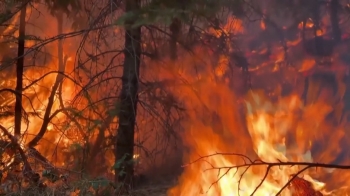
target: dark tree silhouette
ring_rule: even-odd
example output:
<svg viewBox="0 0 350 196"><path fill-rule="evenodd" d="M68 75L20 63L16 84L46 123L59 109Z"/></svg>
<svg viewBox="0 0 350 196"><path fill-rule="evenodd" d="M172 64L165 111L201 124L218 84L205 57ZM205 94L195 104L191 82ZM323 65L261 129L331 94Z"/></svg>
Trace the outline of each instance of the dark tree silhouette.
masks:
<svg viewBox="0 0 350 196"><path fill-rule="evenodd" d="M16 93L15 112L15 136L18 137L21 135L21 130L22 110L22 98L23 80L24 60L25 35L25 31L26 21L25 22L26 16L26 10L27 6L23 6L23 7L20 12L20 24L19 28L18 49L18 56L16 70L16 89L17 95Z"/></svg>
<svg viewBox="0 0 350 196"><path fill-rule="evenodd" d="M123 161L122 167L116 167L116 182L123 182L130 185L134 171L134 167L132 162L134 151L134 130L136 117L139 81L139 75L141 51L141 26L133 27L134 20L125 21L125 40L124 59L122 79L122 88L120 94L120 100L119 123L117 132L115 157L117 162ZM125 7L126 12L131 12L139 10L141 2L140 0L130 0L125 3L126 9Z"/></svg>

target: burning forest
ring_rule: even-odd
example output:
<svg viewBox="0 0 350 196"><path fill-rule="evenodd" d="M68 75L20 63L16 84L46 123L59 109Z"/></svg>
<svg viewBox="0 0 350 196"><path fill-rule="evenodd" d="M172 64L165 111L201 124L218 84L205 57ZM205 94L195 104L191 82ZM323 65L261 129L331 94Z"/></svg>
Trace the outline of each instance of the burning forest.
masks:
<svg viewBox="0 0 350 196"><path fill-rule="evenodd" d="M88 195L251 196L279 195L284 196L341 196L350 194L349 108L350 88L350 5L347 0L311 0L307 1L267 0L191 0L187 1L95 0L22 0L0 2L0 195Z"/></svg>

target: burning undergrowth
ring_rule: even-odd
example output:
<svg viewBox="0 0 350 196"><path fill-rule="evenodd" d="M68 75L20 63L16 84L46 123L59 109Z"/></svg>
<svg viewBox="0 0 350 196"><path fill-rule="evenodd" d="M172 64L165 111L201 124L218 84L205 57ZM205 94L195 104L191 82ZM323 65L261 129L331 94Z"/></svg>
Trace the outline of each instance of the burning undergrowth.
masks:
<svg viewBox="0 0 350 196"><path fill-rule="evenodd" d="M184 160L198 160L184 166L184 172L180 178L179 185L169 191L169 195L197 195L201 194L212 195L250 195L254 193L258 195L275 195L290 182L292 183L281 194L286 195L342 195L338 191L343 191L349 182L342 180L338 183L338 179L332 170L324 169L320 166L315 165L310 169L300 173L305 166L297 163L342 163L346 165L347 161L336 161L348 151L342 148L342 141L347 131L347 124L339 123L337 127L329 120L329 116L332 111L332 106L322 101L318 101L309 105L305 105L298 95L293 93L288 96L279 98L275 101L271 102L264 92L250 91L248 97L244 98L243 103L236 97L225 83L216 82L208 78L204 78L195 85L195 91L180 89L186 92L187 107L192 108L189 113L187 131L183 133L184 143L190 148ZM196 93L200 94L200 101L193 101L197 99ZM291 179L298 173L299 177ZM272 166L265 163L276 163ZM244 116L240 116L245 109ZM211 117L214 112L216 118Z"/></svg>
<svg viewBox="0 0 350 196"><path fill-rule="evenodd" d="M220 57L214 64L214 69L208 68L196 73L190 70L198 65L198 60L183 60L184 64L191 66L176 72L186 81L187 86L176 89L188 109L188 117L183 135L184 145L189 148L184 157L185 166L178 185L168 191L168 195L274 195L278 194L295 196L302 195L342 195L349 192L349 182L342 177L341 172L347 177L347 172L330 169L340 163L342 169L348 169L349 160L345 159L349 152L346 147L348 138L348 123L345 98L347 93L348 63L345 58L347 49L347 35L342 36L343 43L336 44L329 31L329 20L324 22L321 30L315 35L311 32L316 25L309 19L281 29L283 40L276 36L257 43L259 39L242 33L246 29L238 24L238 30L224 29L229 25L223 25L221 30L212 31L217 37L230 36L230 31L234 33L244 52L237 53L226 39L229 53ZM230 63L237 63L242 71L249 70L251 89L243 92L235 87L240 80L229 75ZM260 23L263 36L271 36L271 22L268 18ZM212 53L205 56L202 51L198 54L200 60L213 64L208 58ZM297 33L297 36L287 37L288 33ZM266 28L266 23L270 23L270 33ZM244 69L245 64L250 67Z"/></svg>

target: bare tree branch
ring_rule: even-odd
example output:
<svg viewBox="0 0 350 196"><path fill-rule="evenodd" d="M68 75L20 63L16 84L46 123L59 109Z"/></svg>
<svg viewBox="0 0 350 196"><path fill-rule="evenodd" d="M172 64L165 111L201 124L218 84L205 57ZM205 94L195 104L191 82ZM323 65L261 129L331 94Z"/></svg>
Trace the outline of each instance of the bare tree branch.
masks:
<svg viewBox="0 0 350 196"><path fill-rule="evenodd" d="M235 176L240 168L244 169L241 175L238 184L238 189L240 186L240 182L246 172L250 168L254 166L265 166L266 170L264 175L260 183L256 186L251 195L254 195L261 186L267 177L271 168L275 167L288 166L302 166L305 168L300 169L297 173L293 174L286 184L284 185L276 195L280 195L293 181L298 178L298 175L311 168L320 168L337 169L348 170L350 169L350 165L329 164L325 163L309 162L303 162L285 161L269 162L263 161L259 159L255 160L250 159L249 157L243 154L237 153L218 153L218 152L205 156L201 156L197 159L187 164L183 165L183 168L193 164L203 161L209 164L210 168L203 170L206 171L213 170L217 170L219 175L222 170L227 170L223 174L218 176L218 179L212 183L209 189L215 184L217 184L230 170L236 169ZM230 166L222 166L218 167L213 165L206 159L215 156L234 156L242 158L244 163Z"/></svg>

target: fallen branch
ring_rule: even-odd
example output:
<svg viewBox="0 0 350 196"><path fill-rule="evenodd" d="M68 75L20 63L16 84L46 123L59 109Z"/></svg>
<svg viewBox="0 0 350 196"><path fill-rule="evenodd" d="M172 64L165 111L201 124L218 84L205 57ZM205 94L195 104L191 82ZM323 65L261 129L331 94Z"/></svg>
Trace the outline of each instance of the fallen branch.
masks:
<svg viewBox="0 0 350 196"><path fill-rule="evenodd" d="M220 175L216 181L212 183L209 189L214 185L218 183L230 170L236 169L235 175L240 168L244 168L243 173L242 173L238 182L238 188L239 190L241 180L248 169L254 166L266 166L267 168L264 175L262 180L254 190L251 195L254 195L261 186L268 175L270 170L274 167L289 166L304 166L304 168L300 170L296 173L292 175L288 182L284 185L276 195L281 195L282 191L284 190L296 180L300 179L298 175L311 168L320 168L337 169L341 169L346 170L350 169L350 165L341 165L333 164L306 162L282 161L278 160L277 162L266 162L259 159L255 160L250 159L249 157L243 154L237 153L216 153L204 156L201 156L197 159L187 164L182 167L186 167L193 164L198 162L203 161L209 164L212 167L204 171L213 170L218 170L219 175L221 170L226 170L224 174ZM209 158L215 156L236 156L242 158L244 163L236 165L218 167L213 165L208 161L204 159ZM316 196L321 193L315 192Z"/></svg>
<svg viewBox="0 0 350 196"><path fill-rule="evenodd" d="M1 125L0 124L0 128L3 132L10 140L11 142L18 151L23 162L23 168L22 173L23 171L23 176L35 184L39 184L38 183L40 179L40 175L39 174L34 172L29 163L26 155L24 151L20 145L18 143L18 139L15 137L10 133L9 133L7 129Z"/></svg>
<svg viewBox="0 0 350 196"><path fill-rule="evenodd" d="M18 142L18 139L10 133L9 133L7 129L1 125L0 124L0 128L3 132L10 140L10 144L18 151L23 163L23 176L28 179L28 180L34 184L39 186L40 187L45 187L45 185L41 183L39 183L40 177L40 175L33 170L28 160L28 158L33 158L38 161L38 162L41 166L41 167L45 169L45 172L43 172L43 177L45 176L47 178L52 182L54 182L60 179L62 179L65 184L67 180L64 175L61 175L59 169L58 169L51 164L42 154L33 147L29 147L26 151L22 149L22 148Z"/></svg>
<svg viewBox="0 0 350 196"><path fill-rule="evenodd" d="M42 155L41 155L39 151L38 151L33 147L28 147L27 153L28 155L29 156L34 158L38 161L42 168L46 169L45 170L43 173L43 177L44 177L48 178L51 182L55 182L60 179L63 179L64 183L66 181L65 177L62 175L61 175L59 170L54 166Z"/></svg>

